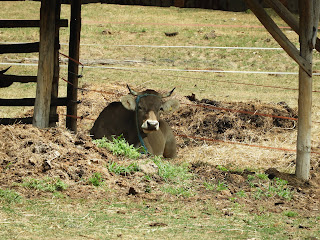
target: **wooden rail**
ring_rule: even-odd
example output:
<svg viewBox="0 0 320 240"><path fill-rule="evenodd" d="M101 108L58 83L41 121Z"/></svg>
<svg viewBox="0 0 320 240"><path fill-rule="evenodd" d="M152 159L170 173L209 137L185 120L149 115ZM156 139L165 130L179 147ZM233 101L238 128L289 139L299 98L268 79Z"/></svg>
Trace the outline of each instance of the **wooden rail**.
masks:
<svg viewBox="0 0 320 240"><path fill-rule="evenodd" d="M28 43L10 44L0 44L0 54L9 53L26 53L39 52L39 42L35 42L33 43Z"/></svg>
<svg viewBox="0 0 320 240"><path fill-rule="evenodd" d="M32 124L33 120L33 117L27 117L23 118L0 118L0 124L6 125L10 125L19 123L28 124ZM59 116L57 115L53 116L50 116L50 121L54 122L58 122L59 120Z"/></svg>
<svg viewBox="0 0 320 240"><path fill-rule="evenodd" d="M35 102L35 98L24 98L20 99L0 99L0 106L34 106ZM58 99L53 99L51 102L51 106L66 106L68 102L68 99L66 98L56 98Z"/></svg>
<svg viewBox="0 0 320 240"><path fill-rule="evenodd" d="M9 20L5 19L7 20L0 20L0 28L23 28L36 27L40 27L40 20ZM60 27L68 27L68 20L66 19L61 19L60 21L59 19L57 26Z"/></svg>

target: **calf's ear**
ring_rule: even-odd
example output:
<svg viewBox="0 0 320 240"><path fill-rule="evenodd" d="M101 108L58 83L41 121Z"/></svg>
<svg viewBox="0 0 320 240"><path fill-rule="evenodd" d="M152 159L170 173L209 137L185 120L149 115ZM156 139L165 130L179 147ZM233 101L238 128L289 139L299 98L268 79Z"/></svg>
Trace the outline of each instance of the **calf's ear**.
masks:
<svg viewBox="0 0 320 240"><path fill-rule="evenodd" d="M121 97L120 101L125 108L129 110L135 110L136 106L136 104L135 97L133 95L129 94L127 95L126 95L122 97Z"/></svg>
<svg viewBox="0 0 320 240"><path fill-rule="evenodd" d="M175 111L179 108L180 104L178 100L174 99L171 99L167 101L162 104L161 108L163 111L164 112L171 112Z"/></svg>

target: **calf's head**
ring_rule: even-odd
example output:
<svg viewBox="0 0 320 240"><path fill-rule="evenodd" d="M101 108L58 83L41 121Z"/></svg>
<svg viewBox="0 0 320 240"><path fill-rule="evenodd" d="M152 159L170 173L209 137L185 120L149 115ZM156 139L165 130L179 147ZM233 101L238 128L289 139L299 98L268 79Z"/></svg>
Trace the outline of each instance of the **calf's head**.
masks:
<svg viewBox="0 0 320 240"><path fill-rule="evenodd" d="M176 99L172 99L165 101L163 99L168 97L173 93L174 89L167 93L162 95L154 90L146 90L142 92L136 92L132 90L127 86L129 90L129 94L122 97L120 101L125 108L129 110L136 111L137 124L142 131L146 133L159 130L159 118L160 112L169 112L174 111L179 108L179 103Z"/></svg>

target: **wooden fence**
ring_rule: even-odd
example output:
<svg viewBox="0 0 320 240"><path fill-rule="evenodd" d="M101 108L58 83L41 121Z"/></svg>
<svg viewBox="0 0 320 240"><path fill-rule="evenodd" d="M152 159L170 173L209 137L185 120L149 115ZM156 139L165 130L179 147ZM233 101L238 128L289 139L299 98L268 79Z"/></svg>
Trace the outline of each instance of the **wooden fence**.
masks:
<svg viewBox="0 0 320 240"><path fill-rule="evenodd" d="M184 8L199 8L219 10L230 11L246 11L248 8L244 0L82 0L82 4L95 3L117 4L124 5L134 5L151 6L168 7L172 6ZM294 13L298 13L298 5L299 0L280 0L290 11ZM264 4L264 0L259 0L265 7L270 7L266 4ZM71 0L62 0L63 3L70 3Z"/></svg>

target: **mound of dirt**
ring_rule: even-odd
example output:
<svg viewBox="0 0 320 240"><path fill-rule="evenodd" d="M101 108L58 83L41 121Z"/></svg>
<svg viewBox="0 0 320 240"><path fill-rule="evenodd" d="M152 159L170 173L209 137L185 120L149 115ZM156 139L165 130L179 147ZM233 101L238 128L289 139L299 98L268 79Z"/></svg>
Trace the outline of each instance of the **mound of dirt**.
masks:
<svg viewBox="0 0 320 240"><path fill-rule="evenodd" d="M187 135L201 137L210 138L218 140L234 140L238 142L242 142L246 141L251 142L257 142L268 133L275 129L295 129L295 120L297 117L297 111L289 107L286 103L282 102L277 104L266 104L249 102L249 103L220 102L207 99L198 100L194 95L185 97L191 101L191 103L181 107L179 111L166 119L173 124L174 129L178 132L182 132ZM185 128L181 129L183 125Z"/></svg>
<svg viewBox="0 0 320 240"><path fill-rule="evenodd" d="M14 188L20 193L27 197L37 197L48 193L22 187L18 184L29 178L42 179L46 177L62 179L69 187L63 193L73 198L106 198L114 196L118 198L132 196L140 198L156 200L160 197L170 199L174 196L164 195L160 188L166 183L157 176L147 180L142 172L138 172L128 175L116 175L109 172L106 166L109 161L124 163L133 162L132 160L114 156L106 150L100 149L95 146L88 135L88 131L93 124L93 120L98 116L100 112L109 102L118 100L120 96L127 93L126 86L118 85L112 87L98 88L89 85L85 87L96 91L81 91L79 95L81 102L79 106L79 116L85 117L79 121L79 134L73 134L62 127L46 129L38 129L30 125L16 125L8 126L0 125L0 180L1 188ZM295 128L294 120L284 119L276 119L259 115L246 114L251 112L296 118L296 110L289 108L285 103L275 104L247 103L226 103L206 99L198 100L193 96L186 98L177 96L182 104L178 112L163 117L169 121L175 132L189 135L219 139L234 139L245 142L249 137L251 141L259 141L274 129ZM235 197L240 190L251 191L247 179L248 174L255 174L248 172L238 172L219 170L216 166L201 163L201 159L195 159L190 170L195 174L194 185L198 190L194 197L186 201L210 199L215 202L217 206L224 206L230 203L229 199ZM254 200L250 197L237 200L259 213L259 205L276 212L291 207L301 210L307 215L318 211L318 203L320 199L320 174L320 161L316 160L312 165L311 180L307 183L298 181L294 176L280 172L275 169L266 171L270 179L277 177L288 180L290 189L295 193L292 201L283 201L279 196L271 200ZM225 182L228 186L228 190L217 193L212 193L203 187L203 181L216 183ZM105 184L110 191L95 187L87 181L94 173L100 173ZM202 144L201 141L191 143L182 138L178 138L179 147L198 145ZM64 126L64 117L60 117L60 125ZM59 107L58 112L63 115L63 109ZM197 103L208 107L196 107ZM102 91L109 88L109 92Z"/></svg>

